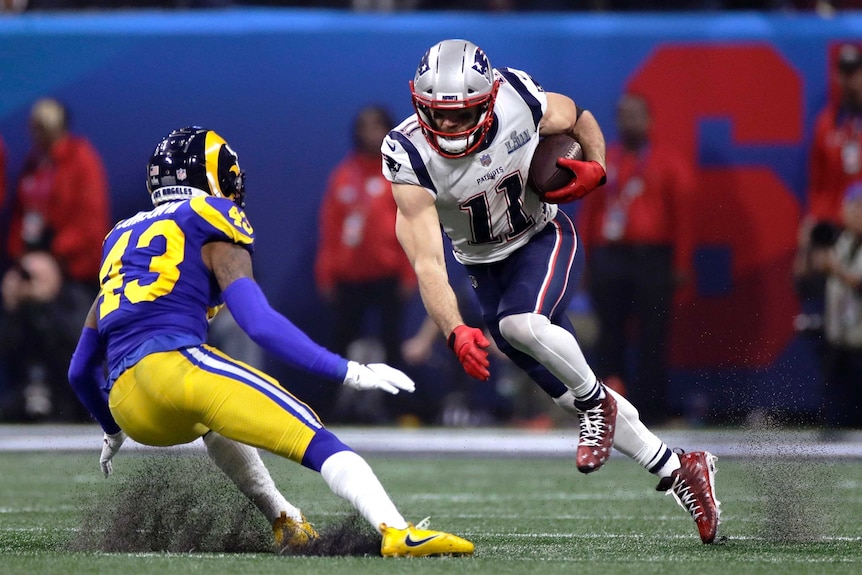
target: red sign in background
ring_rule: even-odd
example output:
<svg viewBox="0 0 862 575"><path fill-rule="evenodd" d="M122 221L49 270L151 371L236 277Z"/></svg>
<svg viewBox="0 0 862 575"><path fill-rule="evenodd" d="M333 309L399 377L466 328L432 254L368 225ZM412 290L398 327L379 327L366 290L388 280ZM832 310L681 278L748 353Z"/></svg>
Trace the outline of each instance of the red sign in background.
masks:
<svg viewBox="0 0 862 575"><path fill-rule="evenodd" d="M684 368L763 367L774 361L794 336L792 321L799 305L793 289L791 263L795 248L801 208L795 194L768 165L703 166L699 159L701 124L717 118L728 121L733 145L776 145L799 144L804 137L802 80L796 70L769 44L753 43L749 45L678 45L659 47L632 76L628 88L645 95L653 106L655 139L678 149L697 167L696 226L697 258L709 265L695 266L696 272L709 269L709 276L702 275L677 298L671 349L673 365Z"/></svg>

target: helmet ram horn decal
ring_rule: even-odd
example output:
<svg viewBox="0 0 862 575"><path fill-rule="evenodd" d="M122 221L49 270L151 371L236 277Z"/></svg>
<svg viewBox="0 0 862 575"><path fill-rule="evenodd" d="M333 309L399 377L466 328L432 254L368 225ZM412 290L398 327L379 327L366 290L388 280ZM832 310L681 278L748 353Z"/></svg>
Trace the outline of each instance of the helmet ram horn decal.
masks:
<svg viewBox="0 0 862 575"><path fill-rule="evenodd" d="M242 208L245 203L245 173L240 169L237 156L224 139L215 132L196 126L190 126L172 132L157 145L148 163L147 170L147 185L152 201L156 206L169 201L183 200L202 195L229 198Z"/></svg>

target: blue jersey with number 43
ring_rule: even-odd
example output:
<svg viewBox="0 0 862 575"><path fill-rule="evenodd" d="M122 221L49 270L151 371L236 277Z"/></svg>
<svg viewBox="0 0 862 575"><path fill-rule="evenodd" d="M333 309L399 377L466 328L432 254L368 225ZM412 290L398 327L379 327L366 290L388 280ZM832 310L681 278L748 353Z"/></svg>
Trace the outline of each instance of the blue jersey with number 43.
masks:
<svg viewBox="0 0 862 575"><path fill-rule="evenodd" d="M229 199L210 196L200 196L189 200L163 204L148 212L141 212L116 224L104 241L99 279L101 287L96 312L99 334L107 346L109 383L147 354L201 344L206 341L209 317L222 302L221 291L213 275L202 260L201 249L207 242L226 241L241 245L252 253L255 235L242 209Z"/></svg>

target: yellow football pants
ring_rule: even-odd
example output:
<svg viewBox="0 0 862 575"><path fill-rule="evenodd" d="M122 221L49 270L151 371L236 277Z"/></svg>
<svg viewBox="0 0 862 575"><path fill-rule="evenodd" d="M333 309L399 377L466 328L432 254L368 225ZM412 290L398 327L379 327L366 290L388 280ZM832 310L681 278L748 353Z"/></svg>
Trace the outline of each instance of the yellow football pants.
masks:
<svg viewBox="0 0 862 575"><path fill-rule="evenodd" d="M307 447L317 431L324 427L314 411L283 388L270 376L207 345L175 351L156 353L147 356L121 374L110 391L109 406L116 421L129 437L142 444L157 446L169 446L191 442L211 430L236 441L263 449L301 463Z"/></svg>

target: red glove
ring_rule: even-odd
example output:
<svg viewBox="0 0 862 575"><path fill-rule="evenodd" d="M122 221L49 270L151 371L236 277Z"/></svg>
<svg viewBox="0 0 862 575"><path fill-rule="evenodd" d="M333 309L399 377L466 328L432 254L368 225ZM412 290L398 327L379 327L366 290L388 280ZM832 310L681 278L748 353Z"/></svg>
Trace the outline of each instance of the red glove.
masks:
<svg viewBox="0 0 862 575"><path fill-rule="evenodd" d="M560 157L556 162L559 167L572 171L574 175L573 179L564 187L547 192L543 196L543 200L550 203L566 203L582 198L606 182L606 171L598 161L581 161Z"/></svg>
<svg viewBox="0 0 862 575"><path fill-rule="evenodd" d="M486 381L490 378L488 352L483 349L491 345L480 329L462 325L454 329L448 338L448 346L454 351L467 374L482 381Z"/></svg>

